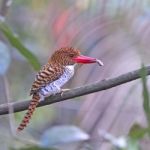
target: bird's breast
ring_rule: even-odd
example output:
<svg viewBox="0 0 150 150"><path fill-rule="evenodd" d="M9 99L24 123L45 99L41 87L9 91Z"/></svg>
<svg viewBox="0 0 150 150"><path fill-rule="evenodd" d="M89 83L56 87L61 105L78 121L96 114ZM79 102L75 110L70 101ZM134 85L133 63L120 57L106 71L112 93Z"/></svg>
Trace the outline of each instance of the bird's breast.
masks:
<svg viewBox="0 0 150 150"><path fill-rule="evenodd" d="M59 87L61 87L70 80L70 79L74 74L74 66L73 65L71 66L66 66L64 70L64 72L60 77L60 78L55 81L54 82L55 85Z"/></svg>
<svg viewBox="0 0 150 150"><path fill-rule="evenodd" d="M45 97L58 93L59 93L61 92L61 88L64 84L68 82L74 74L74 66L72 65L68 66L66 66L64 70L64 72L60 77L60 78L48 84L44 87L41 88L40 93L42 95Z"/></svg>

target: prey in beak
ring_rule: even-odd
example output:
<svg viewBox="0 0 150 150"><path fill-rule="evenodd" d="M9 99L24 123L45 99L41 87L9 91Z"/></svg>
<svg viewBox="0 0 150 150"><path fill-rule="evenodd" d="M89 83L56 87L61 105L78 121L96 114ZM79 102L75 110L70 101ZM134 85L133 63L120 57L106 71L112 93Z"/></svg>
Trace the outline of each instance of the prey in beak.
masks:
<svg viewBox="0 0 150 150"><path fill-rule="evenodd" d="M94 63L98 63L98 65L103 66L104 65L102 61L98 59L86 56L82 55L79 55L81 56L78 56L74 58L73 57L73 61L75 61L77 63L87 64Z"/></svg>

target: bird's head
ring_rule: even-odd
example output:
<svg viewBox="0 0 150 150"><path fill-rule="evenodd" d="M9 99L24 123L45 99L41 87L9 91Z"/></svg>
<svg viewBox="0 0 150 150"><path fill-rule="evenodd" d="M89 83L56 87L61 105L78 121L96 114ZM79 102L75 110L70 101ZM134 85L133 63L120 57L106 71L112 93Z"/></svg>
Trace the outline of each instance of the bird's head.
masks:
<svg viewBox="0 0 150 150"><path fill-rule="evenodd" d="M80 51L71 47L64 47L66 48L62 48L56 51L55 52L51 57L49 61L49 62L57 64L60 64L64 66L70 65L74 65L76 63L88 64L91 63L97 63L101 66L103 66L103 63L99 60L95 58L88 57L83 55L81 55Z"/></svg>

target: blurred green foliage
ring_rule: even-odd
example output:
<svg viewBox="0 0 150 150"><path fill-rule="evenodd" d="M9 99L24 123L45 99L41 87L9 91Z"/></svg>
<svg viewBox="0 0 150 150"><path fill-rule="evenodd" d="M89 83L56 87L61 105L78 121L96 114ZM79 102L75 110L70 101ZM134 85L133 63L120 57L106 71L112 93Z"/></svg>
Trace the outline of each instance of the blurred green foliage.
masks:
<svg viewBox="0 0 150 150"><path fill-rule="evenodd" d="M40 64L38 60L35 55L34 56L32 52L31 54L31 51L26 48L21 42L17 36L16 34L15 36L8 26L4 23L0 23L0 31L2 31L5 36L12 46L18 50L22 55L23 56L26 58L33 68L37 71L40 69Z"/></svg>
<svg viewBox="0 0 150 150"><path fill-rule="evenodd" d="M9 149L11 150L56 150L58 149L50 148L45 148L33 146L34 147L30 146L32 147L22 148L17 149L11 148Z"/></svg>
<svg viewBox="0 0 150 150"><path fill-rule="evenodd" d="M148 74L146 69L145 68L144 64L143 66L142 64L141 75L143 90L143 106L147 120L148 124L148 128L150 128L150 99L147 83L147 74Z"/></svg>
<svg viewBox="0 0 150 150"><path fill-rule="evenodd" d="M150 101L149 92L147 84L147 77L148 73L144 65L144 64L141 65L141 69L140 73L142 86L143 102L143 107L145 114L145 115L147 119L148 127L141 127L141 125L136 123L131 127L128 135L129 137L129 144L128 142L129 148L126 150L137 150L141 149L139 147L139 141L144 138L145 134L150 135Z"/></svg>
<svg viewBox="0 0 150 150"><path fill-rule="evenodd" d="M138 124L134 124L131 128L129 132L129 136L133 139L136 140L138 140L144 137L145 134L149 132L149 128L146 128L142 127Z"/></svg>
<svg viewBox="0 0 150 150"><path fill-rule="evenodd" d="M125 42L129 39L123 39L122 35L131 30L136 33L134 38L140 33L141 25L144 25L142 18L145 22L149 20L149 13L147 13L149 6L149 0L136 2L135 0L127 1L110 0L108 1L88 0L82 1L79 0L75 1L70 1L66 0L62 1L55 1L45 0L41 1L33 0L14 0L10 10L11 12L6 20L7 23L3 22L0 23L0 30L5 38L13 48L17 49L17 54L19 53L27 60L34 70L39 70L40 66L39 60L37 58L31 51L40 56L41 61L45 63L47 58L53 51L53 47L59 47L66 44L73 45L86 49L85 54L89 55L93 54L100 58L105 52L106 72L110 72L117 69L113 65L118 58L119 64L124 71L124 69L121 64L121 60L126 61L126 60L122 59L121 54L124 54L123 51L120 53L119 58L114 56L114 55L118 56L113 49L121 49L130 46ZM41 136L44 144L45 140L50 148L52 141L53 142L67 141L74 140L77 136L81 142L82 140L80 136L82 134L78 132L73 133L63 132L63 134L59 132L52 132L51 123L55 128L57 124L69 122L73 117L67 122L64 121L67 117L59 107L60 112L64 117L59 118L55 117L56 114L53 109L46 106L37 110L30 126L27 130L37 138L37 140L41 142ZM13 58L12 63L14 65L10 65L9 56L4 57L6 64L5 62L4 70L8 68L7 63L11 66L8 75L11 94L16 96L10 99L28 98L25 96L29 90L29 85L31 85L32 72L24 62L20 61L20 56L16 55L16 53L12 55L13 50L9 52ZM147 74L145 67L142 65L141 74L140 72L143 97L143 109L148 123L148 127L143 127L142 124L134 123L129 132L127 139L127 146L124 150L139 150L139 141L145 138L150 132L150 99L146 76ZM86 74L92 77L94 73L94 81L100 77L99 72L95 73L94 66L93 70L89 73L85 71L83 75L87 82L90 79L85 77ZM51 150L53 149L39 147L37 146L29 147L26 145L27 148L19 148L19 150ZM96 121L96 114L93 114L94 117L89 117L89 126L84 128L92 128L92 123L95 118ZM126 25L135 19L135 22L131 23L129 30L122 29L121 27ZM19 116L21 113L20 121L25 112L16 114ZM137 39L131 40L131 35L129 40L131 43ZM94 103L97 96L97 94L93 99L93 103ZM116 34L121 30L121 36ZM110 59L110 69L107 65ZM111 31L104 34L106 29ZM117 46L112 39L116 39ZM26 44L31 47L28 49L25 45ZM94 126L98 126L99 120L97 122ZM87 111L92 111L90 106ZM15 29L19 36L14 33ZM70 110L73 106L68 105ZM38 40L34 43L32 39ZM127 94L132 94L132 90ZM0 46L4 51L6 49ZM95 46L98 51L94 50ZM97 113L100 112L98 107ZM140 36L144 35L144 31ZM102 53L101 49L105 49ZM103 114L99 116L105 115L103 110ZM69 131L69 127L65 130ZM16 140L12 138L12 142ZM15 147L12 143L11 147ZM132 10L135 13L131 14ZM147 36L145 36L144 41L145 41ZM20 93L20 98L17 97ZM72 114L67 112L67 115ZM97 129L93 128L94 132ZM129 13L130 17L127 19ZM42 32L39 31L41 27ZM107 44L107 37L109 42ZM108 46L109 51L106 50ZM116 21L119 24L115 24ZM131 28L134 26L134 30ZM109 54L112 56L109 58ZM108 96L109 94L103 94ZM99 140L99 136L96 140ZM95 110L98 105L94 108ZM105 102L105 97L103 103ZM79 108L78 104L77 108Z"/></svg>

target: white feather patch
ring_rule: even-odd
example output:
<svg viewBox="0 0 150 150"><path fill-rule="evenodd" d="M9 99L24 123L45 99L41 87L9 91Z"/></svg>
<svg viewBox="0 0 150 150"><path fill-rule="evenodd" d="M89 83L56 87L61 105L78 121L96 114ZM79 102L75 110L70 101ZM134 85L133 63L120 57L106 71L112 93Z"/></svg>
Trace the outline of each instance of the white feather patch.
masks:
<svg viewBox="0 0 150 150"><path fill-rule="evenodd" d="M44 100L45 97L56 94L56 93L60 93L61 91L61 87L71 79L74 74L74 65L68 65L70 66L66 66L64 72L60 77L59 79L55 80L55 81L50 83L44 87L43 88L42 87L40 91L41 101Z"/></svg>

